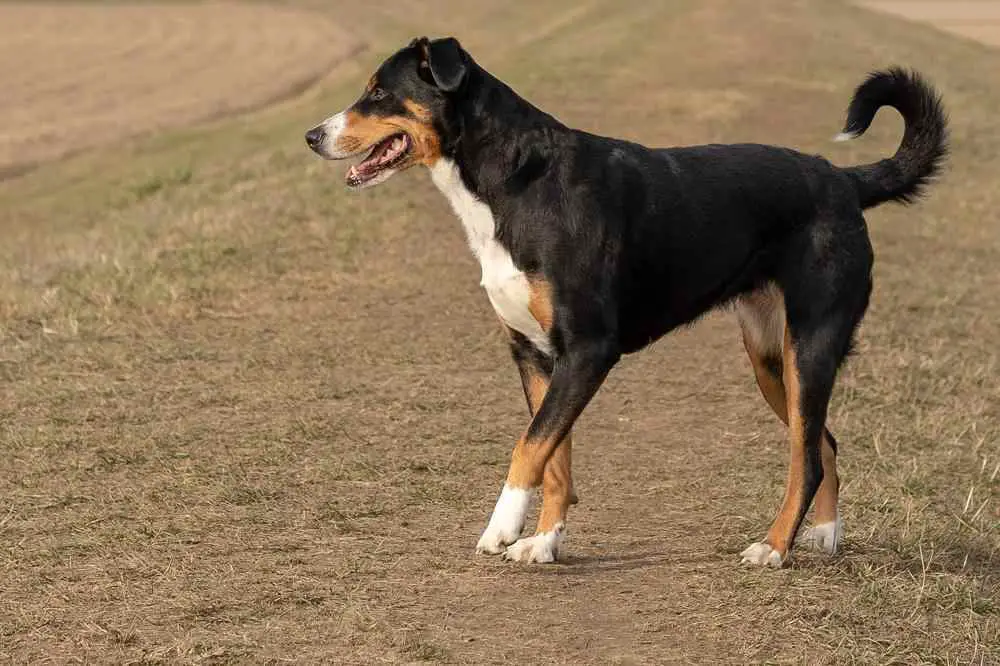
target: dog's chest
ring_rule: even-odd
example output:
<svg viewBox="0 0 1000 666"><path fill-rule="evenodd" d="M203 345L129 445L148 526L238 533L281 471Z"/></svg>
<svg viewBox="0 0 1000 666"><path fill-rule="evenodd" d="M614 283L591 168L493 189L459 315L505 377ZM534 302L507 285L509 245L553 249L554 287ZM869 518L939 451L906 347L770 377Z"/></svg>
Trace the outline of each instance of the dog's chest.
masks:
<svg viewBox="0 0 1000 666"><path fill-rule="evenodd" d="M489 206L473 195L462 182L457 166L450 160L441 157L431 169L432 180L448 200L464 227L471 250L481 264L482 272L481 282L496 312L506 325L524 335L544 354L551 354L551 343L549 337L531 312L531 285L526 275L516 267L510 254L496 238L495 220Z"/></svg>

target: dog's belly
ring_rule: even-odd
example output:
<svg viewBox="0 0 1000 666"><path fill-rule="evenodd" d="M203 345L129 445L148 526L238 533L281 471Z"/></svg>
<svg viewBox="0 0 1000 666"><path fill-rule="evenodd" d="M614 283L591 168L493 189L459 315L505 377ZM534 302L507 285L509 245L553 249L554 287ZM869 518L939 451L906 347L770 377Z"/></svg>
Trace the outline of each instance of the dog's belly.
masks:
<svg viewBox="0 0 1000 666"><path fill-rule="evenodd" d="M470 248L481 264L482 270L481 284L485 289L496 313L507 326L523 335L543 353L550 355L552 351L550 338L530 310L531 287L527 276L516 267L509 252L495 237L495 222L491 209L465 187L455 163L446 158L441 158L431 169L432 180L449 201L453 209L465 228Z"/></svg>

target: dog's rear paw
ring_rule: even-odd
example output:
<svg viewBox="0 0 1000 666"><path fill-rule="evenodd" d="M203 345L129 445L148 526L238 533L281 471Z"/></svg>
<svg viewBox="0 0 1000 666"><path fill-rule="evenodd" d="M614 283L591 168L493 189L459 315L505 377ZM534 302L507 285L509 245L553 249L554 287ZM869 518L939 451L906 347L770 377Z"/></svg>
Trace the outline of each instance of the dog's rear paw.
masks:
<svg viewBox="0 0 1000 666"><path fill-rule="evenodd" d="M772 548L769 544L762 542L758 542L752 544L741 553L741 564L746 563L758 566L766 566L776 568L782 567L784 560L780 553Z"/></svg>
<svg viewBox="0 0 1000 666"><path fill-rule="evenodd" d="M798 543L807 548L831 555L837 552L842 532L842 522L838 513L836 520L805 528L799 537Z"/></svg>
<svg viewBox="0 0 1000 666"><path fill-rule="evenodd" d="M507 560L528 563L551 563L556 561L562 538L563 527L561 523L551 531L518 540L507 548L503 557Z"/></svg>

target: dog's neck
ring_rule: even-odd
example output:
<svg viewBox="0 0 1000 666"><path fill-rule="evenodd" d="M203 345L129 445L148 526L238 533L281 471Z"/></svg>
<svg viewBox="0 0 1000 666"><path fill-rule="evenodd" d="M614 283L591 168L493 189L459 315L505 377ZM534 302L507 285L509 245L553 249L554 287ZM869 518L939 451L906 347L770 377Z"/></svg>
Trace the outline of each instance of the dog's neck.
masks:
<svg viewBox="0 0 1000 666"><path fill-rule="evenodd" d="M544 150L555 134L566 132L566 126L518 95L507 85L473 62L453 117L452 136L445 154L457 165L466 186L474 195L483 200L489 200L494 191L522 166L531 151Z"/></svg>

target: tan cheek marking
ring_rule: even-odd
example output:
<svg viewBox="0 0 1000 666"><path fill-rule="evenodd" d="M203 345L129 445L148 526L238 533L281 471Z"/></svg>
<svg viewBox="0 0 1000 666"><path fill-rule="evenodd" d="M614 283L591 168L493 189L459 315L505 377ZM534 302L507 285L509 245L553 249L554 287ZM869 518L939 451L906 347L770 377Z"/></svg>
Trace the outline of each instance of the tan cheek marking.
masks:
<svg viewBox="0 0 1000 666"><path fill-rule="evenodd" d="M400 131L405 131L410 137L413 143L412 153L413 157L411 164L416 163L433 166L440 156L440 139L430 120L430 111L408 99L403 105L417 118L407 117L370 118L351 111L347 112L346 125L344 135L339 143L341 148L346 151L357 151Z"/></svg>
<svg viewBox="0 0 1000 666"><path fill-rule="evenodd" d="M552 289L550 283L543 278L533 277L529 279L529 294L528 310L546 333L551 330L553 322L553 306Z"/></svg>
<svg viewBox="0 0 1000 666"><path fill-rule="evenodd" d="M345 116L345 126L342 134L338 141L338 147L345 151L353 152L361 150L372 145L398 131L393 125L382 120L362 115L354 111L346 111Z"/></svg>
<svg viewBox="0 0 1000 666"><path fill-rule="evenodd" d="M363 117L353 111L347 111L345 114L344 128L337 140L337 147L346 152L354 152L363 148L363 140L358 134L358 130L363 124Z"/></svg>
<svg viewBox="0 0 1000 666"><path fill-rule="evenodd" d="M423 123L430 124L432 119L432 113L425 107L412 100L407 99L403 101L403 106L411 114Z"/></svg>
<svg viewBox="0 0 1000 666"><path fill-rule="evenodd" d="M431 112L425 107L411 100L404 100L403 105L414 118L403 119L401 123L414 142L414 157L416 162L429 166L433 166L441 156L441 140L433 126Z"/></svg>

